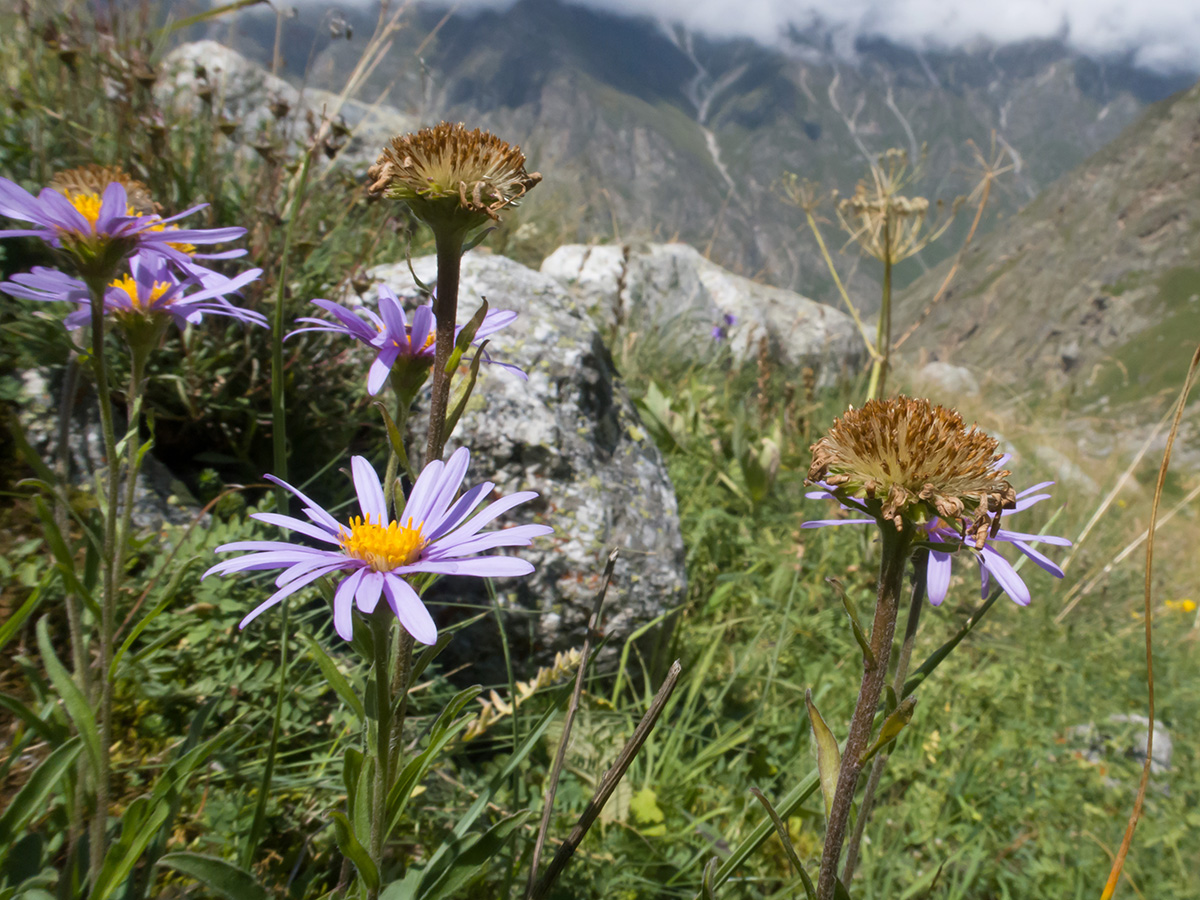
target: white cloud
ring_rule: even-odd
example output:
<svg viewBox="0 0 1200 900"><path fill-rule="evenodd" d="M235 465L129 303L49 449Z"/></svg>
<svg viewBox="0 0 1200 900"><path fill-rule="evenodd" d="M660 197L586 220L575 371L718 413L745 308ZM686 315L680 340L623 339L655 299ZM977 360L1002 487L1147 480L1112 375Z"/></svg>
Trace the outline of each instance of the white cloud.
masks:
<svg viewBox="0 0 1200 900"><path fill-rule="evenodd" d="M1162 71L1200 71L1200 0L819 0L807 2L792 0L569 0L585 6L630 15L651 15L713 36L748 37L764 43L775 43L791 22L802 27L817 21L833 30L852 35L883 36L899 43L923 48L960 46L982 40L999 44L1036 38L1061 38L1078 51L1098 56L1131 54L1136 64ZM458 0L458 8L492 8L511 5L512 0Z"/></svg>

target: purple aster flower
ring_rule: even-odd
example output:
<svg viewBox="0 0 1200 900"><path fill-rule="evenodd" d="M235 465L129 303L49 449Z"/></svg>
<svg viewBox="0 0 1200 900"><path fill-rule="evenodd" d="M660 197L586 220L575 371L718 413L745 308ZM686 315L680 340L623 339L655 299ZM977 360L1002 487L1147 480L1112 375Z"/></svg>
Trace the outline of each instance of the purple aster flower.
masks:
<svg viewBox="0 0 1200 900"><path fill-rule="evenodd" d="M336 317L335 323L313 317L300 317L295 321L311 326L294 330L287 337L306 332L330 332L348 335L378 351L368 373L368 391L373 396L381 390L397 360L412 360L431 367L435 354L436 321L431 303L417 307L410 325L400 301L388 287L381 285L379 289L379 315L367 308L351 309L325 299L316 299L311 302ZM489 310L471 342L476 346L515 320L518 313L508 310ZM517 366L496 361L484 349L483 360L511 371L524 379L528 376ZM463 326L457 326L455 332L456 338Z"/></svg>
<svg viewBox="0 0 1200 900"><path fill-rule="evenodd" d="M997 528L981 540L971 521L965 518L955 522L938 517L920 526L924 541L969 550L979 564L982 596L987 597L990 581L994 577L1006 594L1019 605L1026 606L1032 601L1029 589L1008 560L988 545L997 542L1011 544L1044 570L1059 578L1065 577L1062 569L1030 544L1037 543L1059 546L1070 546L1072 542L1062 537L1030 534ZM926 591L931 604L937 607L943 602L948 592L954 550L930 548L926 572ZM1017 493L1015 505L998 513L1001 518L1015 514L1051 497L1045 493L1037 493L1054 482L1042 482ZM800 526L807 529L844 525L878 524L876 518L847 518L806 521ZM842 509L858 512L866 511L851 498L840 499L830 492L829 486L818 483L820 490L808 492L806 496L812 499L832 499L838 501ZM998 471L1010 457L1006 455L997 460L994 466Z"/></svg>
<svg viewBox="0 0 1200 900"><path fill-rule="evenodd" d="M428 464L416 481L398 522L389 520L383 487L373 467L362 457L352 457L352 474L361 514L344 525L294 487L270 475L264 477L286 488L302 501L309 522L276 513L255 513L252 518L288 529L332 547L315 548L285 541L240 541L217 547L216 552L250 551L211 567L205 575L255 570L285 569L275 580L278 590L241 620L241 629L267 609L324 575L339 577L334 596L334 627L346 641L353 637L352 612L355 605L362 614L371 615L382 595L404 628L420 643L433 644L438 631L422 600L406 578L411 575L436 574L499 577L527 575L535 569L530 562L510 556L480 556L482 552L496 547L529 546L533 538L553 532L549 526L530 524L480 534L482 528L506 511L537 496L534 491L519 492L492 503L467 519L495 486L487 481L468 490L454 501L469 464L469 450L460 447L445 464L438 459Z"/></svg>
<svg viewBox="0 0 1200 900"><path fill-rule="evenodd" d="M0 237L34 236L68 252L85 275L111 273L121 259L139 250L160 255L182 266L191 266L196 244L213 244L237 238L245 233L245 228L182 229L170 224L208 205L200 204L174 216L163 218L155 214L141 212L130 203L125 184L119 181L111 181L100 191L45 188L36 197L8 179L0 178L0 215L30 223L33 228L0 230Z"/></svg>
<svg viewBox="0 0 1200 900"><path fill-rule="evenodd" d="M192 278L180 281L161 258L147 254L137 254L129 260L130 273L111 282L104 296L104 311L123 319L136 314L149 318L162 314L169 315L180 328L200 322L204 313L229 316L243 322L267 327L266 318L259 313L234 306L224 297L260 277L261 269L249 270L231 279L225 277L217 287L204 287ZM14 275L12 281L0 283L0 290L19 298L46 301L63 301L77 303L80 308L65 317L64 323L69 330L90 324L90 300L86 284L55 269L36 267L31 272ZM189 288L201 286L201 290L188 293Z"/></svg>
<svg viewBox="0 0 1200 900"><path fill-rule="evenodd" d="M725 313L722 318L725 326L730 327L734 326L737 323L738 319L736 315L729 313Z"/></svg>
<svg viewBox="0 0 1200 900"><path fill-rule="evenodd" d="M722 325L719 324L712 327L711 336L714 341L723 341L727 335L725 329Z"/></svg>

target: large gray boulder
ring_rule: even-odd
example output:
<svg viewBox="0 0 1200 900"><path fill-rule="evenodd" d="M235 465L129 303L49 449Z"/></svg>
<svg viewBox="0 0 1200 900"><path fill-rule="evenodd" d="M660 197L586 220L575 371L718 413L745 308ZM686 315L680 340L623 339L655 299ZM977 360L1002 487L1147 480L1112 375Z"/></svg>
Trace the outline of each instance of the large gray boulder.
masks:
<svg viewBox="0 0 1200 900"><path fill-rule="evenodd" d="M849 316L793 292L737 276L703 257L695 248L681 243L638 245L564 245L545 259L540 270L564 285L615 341L633 335L653 338L685 358L702 360L714 354L714 328L721 328L735 362L755 359L765 346L772 359L785 365L813 368L819 385L829 385L845 372L856 372L864 360L863 344ZM737 321L727 325L726 315Z"/></svg>
<svg viewBox="0 0 1200 900"><path fill-rule="evenodd" d="M551 525L556 533L519 552L538 567L533 576L496 581L514 661L522 672L551 661L556 651L581 645L608 552L615 547L623 551L602 617L610 660L637 629L679 605L685 586L684 552L674 491L661 456L644 429L596 328L557 281L508 259L474 252L463 259L459 321L465 321L485 296L492 308L518 311L517 322L495 335L488 349L495 358L518 365L528 373L528 382L498 367L483 367L475 394L447 450L463 444L473 452L467 482L494 481L501 494L535 489L540 500L519 507L505 519L512 524L535 521ZM469 660L471 680L503 680L504 664L490 616L447 649L452 662ZM419 302L407 265L403 262L371 269L371 279ZM476 579L446 579L442 599L486 607L490 602ZM436 277L436 259L427 256L412 263L420 280L432 284ZM378 301L374 284L361 298L373 308ZM457 614L448 606L437 613L445 623ZM462 615L473 615L478 608L464 608Z"/></svg>
<svg viewBox="0 0 1200 900"><path fill-rule="evenodd" d="M351 133L337 154L336 164L364 168L375 161L384 145L394 136L419 128L417 121L389 106L346 99L328 91L306 88L303 92L232 49L214 41L204 40L180 45L164 57L155 91L159 102L190 113L199 110L205 96L226 119L237 124L239 143L248 146L269 137L282 154L294 155L302 142L308 139L307 129L298 129L294 123L320 122L325 116L346 126Z"/></svg>

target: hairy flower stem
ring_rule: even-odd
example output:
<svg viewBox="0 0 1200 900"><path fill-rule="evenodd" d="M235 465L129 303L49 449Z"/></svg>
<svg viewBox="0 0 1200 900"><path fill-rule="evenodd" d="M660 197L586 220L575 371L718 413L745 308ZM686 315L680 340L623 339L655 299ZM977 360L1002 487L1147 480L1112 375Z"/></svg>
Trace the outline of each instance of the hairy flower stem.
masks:
<svg viewBox="0 0 1200 900"><path fill-rule="evenodd" d="M454 347L455 331L463 242L463 235L459 230L444 229L435 232L437 257L437 285L433 311L436 322L435 355L427 446L425 464L441 457L447 435L443 434L449 399L450 374L445 371Z"/></svg>
<svg viewBox="0 0 1200 900"><path fill-rule="evenodd" d="M836 884L836 873L864 753L869 745L876 712L886 678L897 617L900 591L913 533L912 527L906 520L900 531L888 523L880 526L882 550L877 600L870 640L873 661L865 659L860 691L843 751L840 771L829 815L817 886L817 900L832 900Z"/></svg>
<svg viewBox="0 0 1200 900"><path fill-rule="evenodd" d="M110 793L113 682L109 672L115 623L117 580L117 529L119 498L120 462L118 458L110 390L104 352L105 339L104 296L107 277L92 276L86 279L90 294L92 363L95 376L106 462L106 499L103 536L101 617L98 645L98 670L100 689L99 720L100 757L99 771L95 773L96 806L90 827L89 848L89 877L92 884L96 884L107 850L107 815Z"/></svg>
<svg viewBox="0 0 1200 900"><path fill-rule="evenodd" d="M918 628L921 611L925 603L928 550L920 549L913 554L913 584L911 601L907 617L905 633L892 684L897 700L901 700ZM842 876L843 884L849 887L856 869L861 842L872 808L874 795L889 757L888 753L880 752L875 756L864 790L853 834L846 848L846 859Z"/></svg>

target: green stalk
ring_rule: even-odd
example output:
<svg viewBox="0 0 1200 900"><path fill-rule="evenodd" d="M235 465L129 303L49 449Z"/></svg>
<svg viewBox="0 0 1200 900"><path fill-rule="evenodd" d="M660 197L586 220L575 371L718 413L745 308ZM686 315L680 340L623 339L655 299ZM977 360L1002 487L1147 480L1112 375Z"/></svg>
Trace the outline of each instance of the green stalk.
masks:
<svg viewBox="0 0 1200 900"><path fill-rule="evenodd" d="M907 616L905 634L893 679L892 686L897 700L901 700L926 594L928 549L919 549L913 555L913 585L911 602ZM853 834L846 848L846 861L843 869L842 882L848 887L852 880L856 868L860 846L872 808L874 795L889 757L888 753L880 752L874 758L860 805Z"/></svg>
<svg viewBox="0 0 1200 900"><path fill-rule="evenodd" d="M370 856L382 878L383 852L386 841L387 821L387 798L390 785L392 729L392 703L390 659L390 643L387 626L379 615L371 618L376 657L373 665L375 685L376 716L374 788L372 792L371 813ZM378 885L368 889L367 900L378 900L380 889Z"/></svg>
<svg viewBox="0 0 1200 900"><path fill-rule="evenodd" d="M448 405L451 374L445 371L454 346L463 241L463 234L458 228L435 229L437 260L437 288L433 311L436 321L435 356L428 436L425 464L441 457L447 436L443 432Z"/></svg>
<svg viewBox="0 0 1200 900"><path fill-rule="evenodd" d="M90 826L89 877L93 885L98 878L107 850L107 816L110 794L113 683L109 675L115 620L117 581L117 532L120 462L117 456L111 397L104 351L105 342L104 293L108 278L92 276L86 279L89 290L91 314L91 348L107 467L106 478L106 500L103 543L101 615L98 649L98 669L100 681L99 735L100 739L100 771L96 773L96 806Z"/></svg>
<svg viewBox="0 0 1200 900"><path fill-rule="evenodd" d="M131 370L127 405L129 417L126 438L125 491L118 527L116 571L123 574L126 553L130 534L137 479L140 468L139 459L140 432L139 427L139 406L144 386L144 375L150 347L133 341L130 345Z"/></svg>
<svg viewBox="0 0 1200 900"><path fill-rule="evenodd" d="M239 863L245 869L250 869L265 823L266 807L274 772L279 738L281 731L283 708L287 690L289 615L290 597L283 600L281 606L280 656L276 701L269 744L262 777L259 784L252 824L242 851Z"/></svg>
<svg viewBox="0 0 1200 900"><path fill-rule="evenodd" d="M890 658L905 564L909 555L913 529L907 521L899 531L890 522L880 526L882 548L877 601L870 639L871 659L864 658L864 669L858 698L843 751L840 771L829 815L816 892L817 900L832 900L837 882L836 873L859 775L863 765L862 758L870 742L873 722L886 678Z"/></svg>
<svg viewBox="0 0 1200 900"><path fill-rule="evenodd" d="M299 173L297 186L290 205L279 269L272 329L272 383L271 387L274 475L281 480L287 480L287 460L286 417L284 383L283 339L287 272L287 264L296 224L306 189L313 150L311 148L304 156ZM276 509L281 513L286 513L288 506L288 492L281 486L275 486Z"/></svg>
<svg viewBox="0 0 1200 900"><path fill-rule="evenodd" d="M887 374L890 360L891 307L892 293L892 263L890 239L890 212L884 223L884 273L881 297L881 305L877 330L876 345L877 354L873 363L868 388L867 399L876 399L885 395Z"/></svg>

